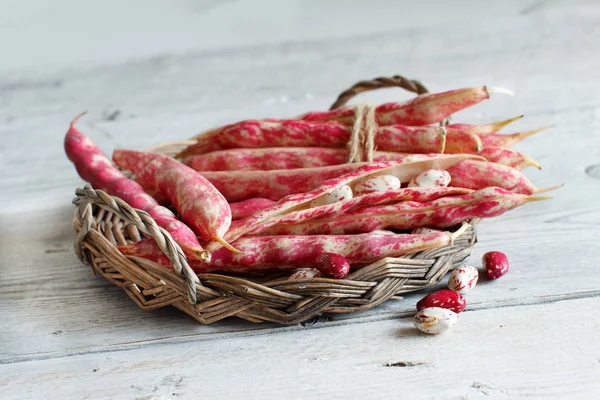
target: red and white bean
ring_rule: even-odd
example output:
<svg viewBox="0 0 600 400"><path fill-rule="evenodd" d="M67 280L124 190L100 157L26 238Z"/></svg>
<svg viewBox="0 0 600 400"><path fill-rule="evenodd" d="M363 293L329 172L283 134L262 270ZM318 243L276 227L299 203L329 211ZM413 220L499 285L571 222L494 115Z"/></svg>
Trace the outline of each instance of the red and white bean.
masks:
<svg viewBox="0 0 600 400"><path fill-rule="evenodd" d="M448 288L460 294L464 294L470 291L476 284L478 280L479 274L478 270L474 267L466 265L457 268L452 272L449 278L448 283Z"/></svg>
<svg viewBox="0 0 600 400"><path fill-rule="evenodd" d="M413 323L416 328L425 333L432 334L439 334L444 332L453 326L457 322L458 314L448 309L439 307L429 307L421 310L414 316Z"/></svg>

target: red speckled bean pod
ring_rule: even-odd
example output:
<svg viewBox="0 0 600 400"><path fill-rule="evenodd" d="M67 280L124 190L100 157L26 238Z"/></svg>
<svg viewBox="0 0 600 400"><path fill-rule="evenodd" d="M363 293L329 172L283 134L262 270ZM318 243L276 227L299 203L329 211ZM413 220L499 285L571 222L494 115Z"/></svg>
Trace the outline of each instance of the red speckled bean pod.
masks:
<svg viewBox="0 0 600 400"><path fill-rule="evenodd" d="M504 147L506 148L511 147L515 144L535 134L550 128L549 126L528 131L511 134L500 134L494 133L481 137L484 147Z"/></svg>
<svg viewBox="0 0 600 400"><path fill-rule="evenodd" d="M367 206L371 206L394 203L400 201L412 201L423 203L446 196L452 196L466 194L472 190L461 188L435 187L417 187L415 188L406 188L381 192L372 193L331 204L294 211L287 214L274 217L262 223L257 224L250 230L246 232L246 235L254 235L259 234L272 226L279 224L293 224L305 222L309 220L320 218L328 218L345 213L347 211Z"/></svg>
<svg viewBox="0 0 600 400"><path fill-rule="evenodd" d="M520 170L530 166L540 169L542 168L538 162L522 153L509 148L495 147L486 147L480 152L478 154L490 162L501 164Z"/></svg>
<svg viewBox="0 0 600 400"><path fill-rule="evenodd" d="M175 157L185 157L191 155L202 154L222 149L237 148L288 147L316 146L327 147L344 147L350 138L351 128L343 124L335 122L322 123L297 120L285 120L268 119L264 120L246 120L231 124L202 133L194 137L198 141L181 152Z"/></svg>
<svg viewBox="0 0 600 400"><path fill-rule="evenodd" d="M558 186L547 188L537 188L526 176L516 169L508 166L490 162L484 162L476 160L465 160L452 166L447 169L452 178L450 185L478 190L490 186L496 186L517 193L530 195L536 193L546 192L558 188Z"/></svg>
<svg viewBox="0 0 600 400"><path fill-rule="evenodd" d="M245 148L290 147L316 147L345 148L351 136L351 127L335 122L316 122L297 120L253 120L241 122L212 130L198 137L197 142L180 152L176 157L186 157L208 153L222 149ZM375 146L381 150L417 153L443 153L445 144L445 130L435 126L416 126L393 125L377 127L375 133Z"/></svg>
<svg viewBox="0 0 600 400"><path fill-rule="evenodd" d="M489 98L489 94L485 87L476 87L449 91L441 93L431 93L423 94L403 103L387 103L377 106L375 110L376 121L380 125L400 124L416 126L432 124L440 121L454 113ZM301 116L302 119L316 121L336 121L351 124L354 117L354 106L346 106L335 110L310 112Z"/></svg>
<svg viewBox="0 0 600 400"><path fill-rule="evenodd" d="M119 160L121 167L129 169L143 182L153 182L160 191L175 207L179 212L183 220L190 225L197 234L204 239L217 241L231 251L238 251L226 242L223 237L229 228L232 220L230 207L226 200L213 185L195 171L170 157L159 154L119 149L114 152L115 161Z"/></svg>
<svg viewBox="0 0 600 400"><path fill-rule="evenodd" d="M442 231L425 234L398 234L377 232L357 235L276 236L244 237L231 244L241 250L244 254L234 254L222 248L213 252L211 263L190 263L191 267L197 272L251 272L281 269L292 269L305 266L314 266L315 260L324 253L334 253L343 257L353 266L370 263L386 257L395 257L428 249L449 245L457 234ZM164 255L158 249L154 241L142 240L131 245L118 247L124 254L144 258L166 266L170 264Z"/></svg>
<svg viewBox="0 0 600 400"><path fill-rule="evenodd" d="M375 142L375 147L381 150L398 152L415 153L444 153L446 142L446 129L435 126L417 126L397 125L381 126L376 129Z"/></svg>
<svg viewBox="0 0 600 400"><path fill-rule="evenodd" d="M480 136L485 136L497 132L507 125L524 117L521 115L519 116L504 120L490 123L486 124L477 124L477 125L461 123L456 123L447 125L446 128L453 129L469 133L476 134Z"/></svg>
<svg viewBox="0 0 600 400"><path fill-rule="evenodd" d="M489 98L491 92L499 92L510 93L506 89L498 88L489 88L485 86L481 86L436 93L428 93L420 95L404 103L386 103L375 107L375 117L379 125L392 125L399 124L415 126L434 124L459 111ZM335 110L323 112L310 112L301 116L302 119L316 121L338 121L348 124L352 123L355 111L353 106L346 106Z"/></svg>
<svg viewBox="0 0 600 400"><path fill-rule="evenodd" d="M482 150L483 146L481 138L476 134L464 131L446 127L447 132L445 153L477 153Z"/></svg>
<svg viewBox="0 0 600 400"><path fill-rule="evenodd" d="M376 163L368 163L359 167L351 173L328 180L317 188L308 192L289 195L279 201L273 206L256 213L242 220L235 221L225 237L226 241L233 241L244 235L255 226L277 216L294 211L308 208L310 202L328 194L333 190L343 185L354 186L362 180L379 175L393 175L406 182L419 173L432 168L439 168L443 169L470 156L464 155L441 155L434 158L403 162L392 161ZM206 245L209 250L219 249L220 244L212 242Z"/></svg>
<svg viewBox="0 0 600 400"><path fill-rule="evenodd" d="M284 170L256 171L237 171L199 172L208 180L222 193L229 202L236 202L257 197L261 197L276 201L290 194L306 192L315 188L326 180L355 171L366 163L356 163L325 167Z"/></svg>
<svg viewBox="0 0 600 400"><path fill-rule="evenodd" d="M473 218L491 218L502 214L528 202L537 201L548 199L547 197L534 197L516 194L499 188L490 187L467 195L445 197L426 203L406 201L391 205L360 208L332 218L325 218L292 225L280 224L265 230L262 234L267 235L303 235L326 234L347 234L368 232L388 228L408 230L420 227L447 228Z"/></svg>
<svg viewBox="0 0 600 400"><path fill-rule="evenodd" d="M274 148L228 149L184 158L182 162L197 171L226 171L292 169L336 165L347 163L348 152L344 149L317 147L272 147Z"/></svg>
<svg viewBox="0 0 600 400"><path fill-rule="evenodd" d="M293 169L339 165L347 162L348 154L347 149L341 149L317 147L292 147L288 148L282 147L259 149L232 149L213 152L202 155L187 157L182 162L199 172L210 171L237 171L260 170ZM414 160L435 157L431 154L415 154L375 151L374 156L374 162L398 160Z"/></svg>
<svg viewBox="0 0 600 400"><path fill-rule="evenodd" d="M327 180L360 170L370 163L356 163L324 167L283 170L257 171L208 171L200 173L208 180L231 202L239 201L255 197L262 197L277 201L287 195L311 191ZM421 173L421 166L438 164L451 165L461 158L469 158L464 155L456 155L457 159L451 155L434 155L421 157L421 161L408 162L390 161L388 167L401 164L404 165L396 171L401 179L412 178L412 172ZM408 167L413 164L416 169ZM435 167L425 168L430 169Z"/></svg>
<svg viewBox="0 0 600 400"><path fill-rule="evenodd" d="M163 206L166 206L170 204L169 200L153 185L149 185L143 182L136 182L141 185L145 192L156 200L157 203Z"/></svg>
<svg viewBox="0 0 600 400"><path fill-rule="evenodd" d="M271 200L263 198L254 198L246 200L240 202L230 203L230 207L232 214L232 219L235 220L239 219L244 218L264 209L272 206L276 203Z"/></svg>
<svg viewBox="0 0 600 400"><path fill-rule="evenodd" d="M199 243L193 231L186 225L177 219L171 211L161 206L136 182L124 176L91 140L73 126L83 114L73 120L65 137L64 145L67 156L74 164L80 176L95 188L104 190L111 195L116 196L128 203L131 207L143 210L153 217L157 225L168 231L184 252L188 258L204 261L209 259L210 255Z"/></svg>

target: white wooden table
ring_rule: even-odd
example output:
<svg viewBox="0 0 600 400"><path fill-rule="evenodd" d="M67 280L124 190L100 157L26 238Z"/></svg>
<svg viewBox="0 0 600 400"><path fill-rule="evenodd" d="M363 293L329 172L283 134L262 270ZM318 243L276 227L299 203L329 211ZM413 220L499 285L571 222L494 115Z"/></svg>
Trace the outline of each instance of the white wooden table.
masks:
<svg viewBox="0 0 600 400"><path fill-rule="evenodd" d="M196 21L185 12L190 3L174 2L173 11L147 7L154 19L176 25L183 17L182 34L173 29L166 43L141 40L117 17L114 37L100 36L108 47L94 46L94 29L101 29L93 15L78 15L71 31L84 30L88 19L92 40L69 34L69 26L23 37L23 44L38 43L41 56L18 58L18 34L0 35L10 57L0 74L0 399L51 398L268 398L496 398L513 397L598 398L600 394L600 300L600 205L600 23L600 3L592 1L549 1L509 2L484 7L464 1L427 19L428 11L401 4L290 2L278 18L263 11L274 4L263 0L255 9L242 0L222 5L200 1ZM480 241L471 259L475 265L486 250L502 250L511 258L512 272L499 281L481 284L467 297L468 308L453 331L438 337L423 336L412 327L411 318L419 293L359 315L345 316L307 326L282 327L231 320L204 327L175 309L141 312L121 290L89 272L73 255L70 200L80 180L62 152L62 139L71 117L86 109L90 114L79 124L107 153L116 147L144 148L148 145L188 137L202 129L249 117L282 117L328 106L340 90L360 79L398 73L423 80L432 91L484 84L509 87L518 93L514 98L499 97L457 115L456 120L479 122L526 114L512 129L524 130L554 123L554 128L517 146L543 164L543 171L526 171L538 187L565 183L551 201L531 204L480 225ZM21 9L14 20L4 14L5 29L39 28L35 20L46 15ZM398 90L366 96L375 101L409 98ZM68 20L55 6L47 13ZM163 36L149 29L150 41ZM187 33L198 34L198 44L188 38ZM122 10L127 18L140 10ZM172 42L175 55L164 55ZM102 21L102 29L110 30L111 22ZM210 25L191 28L198 21Z"/></svg>

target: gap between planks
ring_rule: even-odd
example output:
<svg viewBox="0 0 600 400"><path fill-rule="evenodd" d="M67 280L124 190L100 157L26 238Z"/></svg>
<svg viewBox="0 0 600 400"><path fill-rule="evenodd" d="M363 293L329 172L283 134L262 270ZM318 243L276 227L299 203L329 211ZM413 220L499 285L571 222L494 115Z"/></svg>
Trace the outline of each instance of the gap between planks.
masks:
<svg viewBox="0 0 600 400"><path fill-rule="evenodd" d="M209 335L197 334L189 334L127 342L108 346L102 346L92 349L78 351L76 350L30 356L7 357L0 360L0 365L31 362L92 354L100 354L135 350L152 346L166 344L177 344L196 341L200 338L204 341L212 341L232 338L249 337L264 335L270 335L303 329L316 329L353 324L360 324L397 318L410 318L415 312L409 311L395 312L391 311L362 318L352 318L329 321L325 319L318 318L315 323L307 323L296 325L244 331L235 331L223 332ZM565 301L600 297L600 290L541 296L536 296L531 299L517 299L497 300L491 303L473 303L465 312L473 312L501 308L519 307L548 304Z"/></svg>

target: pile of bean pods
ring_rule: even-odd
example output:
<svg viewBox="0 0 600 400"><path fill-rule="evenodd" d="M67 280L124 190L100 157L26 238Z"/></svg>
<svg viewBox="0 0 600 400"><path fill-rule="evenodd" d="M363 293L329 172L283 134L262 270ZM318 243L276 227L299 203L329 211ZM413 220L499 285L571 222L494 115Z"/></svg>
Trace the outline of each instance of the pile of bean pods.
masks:
<svg viewBox="0 0 600 400"><path fill-rule="evenodd" d="M147 212L180 246L195 272L243 273L276 270L288 270L291 278L306 279L317 277L344 278L349 271L386 257L394 257L450 244L455 234L445 229L475 218L491 218L529 202L548 198L534 195L554 188L539 189L519 170L531 166L540 168L536 161L510 147L542 129L505 135L497 132L520 117L479 125L453 123L443 127L438 123L456 112L487 99L494 93L507 90L482 86L421 95L407 102L382 104L374 107L373 150L369 162L348 163L348 144L353 134L356 107L348 106L325 112L310 112L292 119L246 120L211 130L195 137L195 142L174 157L144 151L116 149L110 159L86 136L75 127L78 117L73 120L65 138L65 150L81 177L95 187L124 200L133 207ZM151 238L118 247L123 254L145 258L166 267L172 264Z"/></svg>

